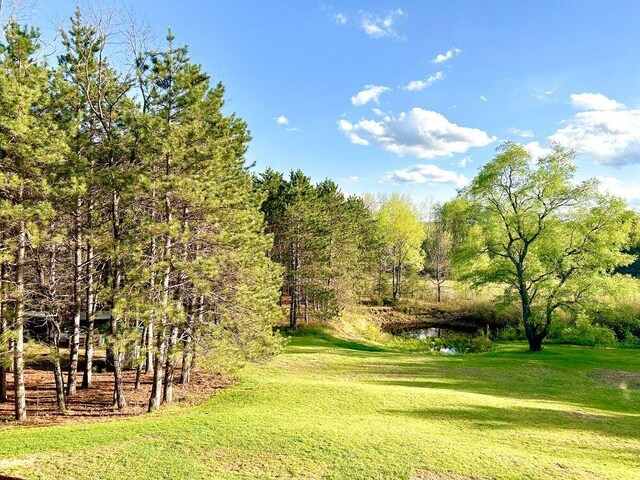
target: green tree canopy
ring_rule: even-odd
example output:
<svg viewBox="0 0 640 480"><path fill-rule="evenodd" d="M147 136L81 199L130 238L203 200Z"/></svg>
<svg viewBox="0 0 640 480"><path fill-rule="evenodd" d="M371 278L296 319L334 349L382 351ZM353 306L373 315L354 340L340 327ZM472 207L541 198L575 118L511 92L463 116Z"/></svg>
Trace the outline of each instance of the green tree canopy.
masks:
<svg viewBox="0 0 640 480"><path fill-rule="evenodd" d="M598 193L597 181L576 182L575 177L574 153L557 146L545 157L535 160L520 144L506 143L498 149L496 157L483 167L472 183L462 194L469 203L468 213L471 227L458 262L465 272L464 276L478 286L490 283L504 284L506 294L518 294L522 307L522 319L531 350L540 350L556 311L573 308L589 290L595 277L611 272L615 267L629 262L632 258L621 251L628 240L631 216L622 200Z"/></svg>
<svg viewBox="0 0 640 480"><path fill-rule="evenodd" d="M425 230L423 225L420 221L414 207L408 200L397 194L393 194L381 207L377 215L378 224L380 235L385 246L385 254L392 277L392 293L394 300L401 295L401 285L404 272L410 268L421 270L424 259L421 247L425 237Z"/></svg>

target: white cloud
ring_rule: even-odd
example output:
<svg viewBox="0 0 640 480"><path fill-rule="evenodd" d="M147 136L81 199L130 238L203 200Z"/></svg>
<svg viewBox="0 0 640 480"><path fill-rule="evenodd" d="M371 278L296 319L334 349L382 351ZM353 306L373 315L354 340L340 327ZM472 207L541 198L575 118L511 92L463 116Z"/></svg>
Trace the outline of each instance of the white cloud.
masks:
<svg viewBox="0 0 640 480"><path fill-rule="evenodd" d="M629 202L634 202L640 200L640 182L626 182L614 177L606 176L598 176L596 177L599 181L599 187L602 193L606 193L623 198Z"/></svg>
<svg viewBox="0 0 640 480"><path fill-rule="evenodd" d="M512 127L509 130L510 133L517 136L524 138L530 138L534 137L534 133L530 130L523 130L518 128Z"/></svg>
<svg viewBox="0 0 640 480"><path fill-rule="evenodd" d="M360 179L360 177L358 176L347 176L349 177L344 177L340 179L341 182L346 183L357 183Z"/></svg>
<svg viewBox="0 0 640 480"><path fill-rule="evenodd" d="M624 109L624 105L614 100L608 98L604 95L600 93L582 93L580 94L571 94L570 98L572 105L581 110L592 111L610 111Z"/></svg>
<svg viewBox="0 0 640 480"><path fill-rule="evenodd" d="M288 117L287 117L283 115L276 117L276 123L281 126L285 127L285 130L291 132L295 132L301 130L297 127L290 127L289 125L289 121Z"/></svg>
<svg viewBox="0 0 640 480"><path fill-rule="evenodd" d="M586 98L583 93L571 98L572 102L581 108L594 107L601 108L597 110L581 111L565 122L565 126L559 129L552 135L548 137L549 140L574 149L578 152L590 156L598 163L606 165L640 164L640 108L632 109L627 109L620 103L598 94L591 94Z"/></svg>
<svg viewBox="0 0 640 480"><path fill-rule="evenodd" d="M441 80L445 77L442 71L439 71L432 75L431 75L424 80L415 80L408 83L404 89L410 91L418 91L431 86L437 81Z"/></svg>
<svg viewBox="0 0 640 480"><path fill-rule="evenodd" d="M555 83L549 83L545 86L539 86L533 87L533 96L540 100L548 101L552 99L553 95L556 91L558 89L558 85L554 82Z"/></svg>
<svg viewBox="0 0 640 480"><path fill-rule="evenodd" d="M379 102L379 96L383 93L390 90L390 88L383 86L370 85L366 85L363 90L359 92L354 96L351 97L351 101L353 105L357 106L361 106L373 100L377 105Z"/></svg>
<svg viewBox="0 0 640 480"><path fill-rule="evenodd" d="M360 145L365 146L369 145L369 141L359 136L355 131L355 126L350 122L346 120L342 119L338 121L338 126L339 130L345 133L352 143Z"/></svg>
<svg viewBox="0 0 640 480"><path fill-rule="evenodd" d="M453 58L455 56L461 53L461 50L457 48L453 48L443 53L445 54L438 54L432 61L432 63L437 64L446 62Z"/></svg>
<svg viewBox="0 0 640 480"><path fill-rule="evenodd" d="M355 124L345 120L338 121L339 128L355 143L352 134L357 134L359 140L375 142L385 150L395 153L400 156L411 156L419 158L431 158L443 156L451 156L456 153L465 153L469 148L485 146L495 141L497 137L489 137L486 132L474 128L462 127L448 121L442 114L416 107L407 113L400 113L397 117L387 116L378 121L374 120L362 119Z"/></svg>
<svg viewBox="0 0 640 480"><path fill-rule="evenodd" d="M483 95L482 94L479 98L481 101L486 103L487 101L488 103L488 98Z"/></svg>
<svg viewBox="0 0 640 480"><path fill-rule="evenodd" d="M464 175L455 172L442 169L436 165L418 164L413 166L402 169L395 170L387 173L383 176L382 180L387 181L392 181L398 183L420 183L443 184L452 184L460 186L468 185L469 181Z"/></svg>
<svg viewBox="0 0 640 480"><path fill-rule="evenodd" d="M367 35L373 38L391 38L403 41L404 37L398 34L395 29L395 21L405 17L407 15L400 9L395 9L397 10L390 11L383 15L364 11L360 12L361 16L360 27Z"/></svg>
<svg viewBox="0 0 640 480"><path fill-rule="evenodd" d="M348 23L348 19L346 15L342 12L338 12L338 13L333 14L333 18L336 23L340 25L345 25Z"/></svg>
<svg viewBox="0 0 640 480"><path fill-rule="evenodd" d="M364 146L368 146L369 145L369 141L361 137L357 134L353 132L348 135L348 136L351 142L351 143Z"/></svg>
<svg viewBox="0 0 640 480"><path fill-rule="evenodd" d="M384 116L385 114L381 109L374 107L373 109L372 107L372 112L377 115L380 116Z"/></svg>
<svg viewBox="0 0 640 480"><path fill-rule="evenodd" d="M465 167L468 164L473 163L471 156L465 156L457 162L457 166L461 167Z"/></svg>
<svg viewBox="0 0 640 480"><path fill-rule="evenodd" d="M547 147L542 146L539 141L531 141L524 145L524 147L533 158L535 160L546 156L552 153L552 149Z"/></svg>

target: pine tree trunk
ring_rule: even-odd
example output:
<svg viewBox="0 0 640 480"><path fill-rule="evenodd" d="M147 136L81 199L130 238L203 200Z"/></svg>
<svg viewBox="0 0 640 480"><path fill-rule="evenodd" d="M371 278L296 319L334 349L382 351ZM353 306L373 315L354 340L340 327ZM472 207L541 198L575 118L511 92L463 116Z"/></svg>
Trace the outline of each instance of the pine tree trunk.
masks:
<svg viewBox="0 0 640 480"><path fill-rule="evenodd" d="M189 313L189 323L185 335L180 382L182 384L187 384L191 382L191 374L193 346L193 336L195 331L196 315L200 315L202 307L201 296L196 300L192 299L191 306L195 304L195 312L192 306Z"/></svg>
<svg viewBox="0 0 640 480"><path fill-rule="evenodd" d="M67 384L67 395L72 397L76 392L76 386L79 355L79 348L80 326L82 300L81 289L82 248L82 235L80 225L80 211L82 207L82 202L78 195L74 217L74 256L73 279L73 306L72 333L69 346L70 350L70 360Z"/></svg>
<svg viewBox="0 0 640 480"><path fill-rule="evenodd" d="M114 388L113 405L119 409L123 409L127 406L125 397L124 392L123 384L122 365L122 354L119 350L119 348L115 348L113 353L114 369Z"/></svg>
<svg viewBox="0 0 640 480"><path fill-rule="evenodd" d="M8 329L8 324L6 318L7 309L5 303L5 287L7 268L6 262L2 262L0 265L0 337L4 339L4 334L6 334ZM7 369L5 363L6 359L3 357L0 362L0 402L7 402Z"/></svg>
<svg viewBox="0 0 640 480"><path fill-rule="evenodd" d="M298 311L299 301L298 297L299 291L298 285L299 281L298 274L298 250L296 241L292 242L292 261L291 265L292 283L291 288L290 311L290 328L295 330L297 326Z"/></svg>
<svg viewBox="0 0 640 480"><path fill-rule="evenodd" d="M86 304L87 330L85 344L85 366L83 374L82 387L86 389L90 388L92 383L93 358L94 354L94 335L96 304L96 298L94 276L94 249L91 241L87 241L86 245L87 253L86 276ZM87 227L92 229L92 217L93 203L89 200L87 211Z"/></svg>
<svg viewBox="0 0 640 480"><path fill-rule="evenodd" d="M53 370L55 382L56 396L56 405L58 413L64 413L66 409L66 405L65 392L64 382L62 370L58 353L56 353L53 362Z"/></svg>
<svg viewBox="0 0 640 480"><path fill-rule="evenodd" d="M164 328L159 328L157 333L156 346L153 363L153 377L152 388L149 403L148 411L159 410L160 408L162 397L161 398L163 379L163 374L165 343L165 339Z"/></svg>
<svg viewBox="0 0 640 480"><path fill-rule="evenodd" d="M14 387L15 419L19 421L23 421L27 419L26 404L26 395L24 379L24 298L25 294L24 275L24 268L26 252L26 229L25 222L21 221L19 226L18 245L15 273L15 284L17 296L15 309L14 326L13 359L14 375Z"/></svg>
<svg viewBox="0 0 640 480"><path fill-rule="evenodd" d="M57 331L53 336L52 342L53 354L52 364L55 383L56 397L56 405L58 413L64 413L66 409L66 404L64 380L63 374L60 361L59 340L59 334Z"/></svg>
<svg viewBox="0 0 640 480"><path fill-rule="evenodd" d="M145 369L144 373L147 374L153 370L154 358L153 348L154 338L154 326L153 319L150 319L146 329L146 337L145 342L146 348L145 352L146 358L145 365Z"/></svg>
<svg viewBox="0 0 640 480"><path fill-rule="evenodd" d="M111 348L111 353L114 370L114 386L113 405L119 409L126 408L126 400L124 395L122 373L122 355L117 338L118 320L112 313L110 323L113 345ZM113 237L116 244L120 242L120 220L119 207L120 197L115 191L112 195L112 217ZM112 308L115 307L116 294L121 287L122 275L120 261L116 257L113 262L113 289L111 301Z"/></svg>
<svg viewBox="0 0 640 480"><path fill-rule="evenodd" d="M135 390L139 390L141 385L141 378L143 366L142 355L143 355L146 342L147 334L147 327L145 326L142 333L140 340L139 345L136 346L136 356L135 354L136 362L136 372L134 388Z"/></svg>
<svg viewBox="0 0 640 480"><path fill-rule="evenodd" d="M182 359L182 364L180 380L180 384L187 384L191 382L192 353L192 342L191 333L187 331L185 342Z"/></svg>
<svg viewBox="0 0 640 480"><path fill-rule="evenodd" d="M123 387L123 376L122 369L123 357L117 336L117 319L112 313L110 322L113 345L111 347L111 356L113 364L114 372L113 406L122 409L127 405ZM119 278L117 273L115 283L119 285Z"/></svg>
<svg viewBox="0 0 640 480"><path fill-rule="evenodd" d="M163 398L164 403L172 403L173 397L173 388L175 372L176 360L175 350L177 345L178 333L178 326L172 326L168 344L167 353Z"/></svg>

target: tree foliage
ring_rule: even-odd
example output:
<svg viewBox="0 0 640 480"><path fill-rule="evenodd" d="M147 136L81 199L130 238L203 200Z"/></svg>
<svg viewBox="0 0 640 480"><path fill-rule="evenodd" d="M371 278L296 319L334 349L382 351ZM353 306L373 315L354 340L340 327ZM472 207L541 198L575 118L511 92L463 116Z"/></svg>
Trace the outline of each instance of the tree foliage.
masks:
<svg viewBox="0 0 640 480"><path fill-rule="evenodd" d="M628 239L631 217L622 200L599 194L596 181L575 182L574 153L557 147L546 157L535 159L520 145L507 143L498 149L496 157L482 168L472 183L462 194L468 203L470 226L467 242L457 262L467 265L464 278L478 285L493 283L504 285L506 294L518 296L522 307L522 318L531 350L539 350L557 310L574 308L585 296L595 279L630 261L630 257L620 252Z"/></svg>

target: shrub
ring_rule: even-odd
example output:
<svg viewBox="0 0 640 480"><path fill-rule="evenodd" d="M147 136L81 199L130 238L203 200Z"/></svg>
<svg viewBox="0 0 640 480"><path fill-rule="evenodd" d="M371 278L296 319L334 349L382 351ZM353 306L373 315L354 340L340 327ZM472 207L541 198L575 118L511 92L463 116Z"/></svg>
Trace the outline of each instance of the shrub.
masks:
<svg viewBox="0 0 640 480"><path fill-rule="evenodd" d="M616 346L618 343L615 332L611 329L605 326L593 324L586 314L579 313L573 325L558 322L553 327L550 333L550 339L555 343L559 343L589 346Z"/></svg>
<svg viewBox="0 0 640 480"><path fill-rule="evenodd" d="M505 327L498 330L495 335L495 339L502 341L511 341L522 340L526 339L524 330L522 326L518 324L519 325L509 325Z"/></svg>
<svg viewBox="0 0 640 480"><path fill-rule="evenodd" d="M475 353L489 351L491 348L491 341L489 337L484 335L482 336L475 337L471 340L468 352Z"/></svg>

